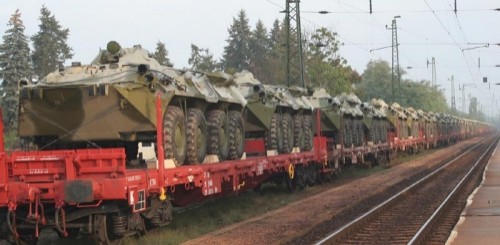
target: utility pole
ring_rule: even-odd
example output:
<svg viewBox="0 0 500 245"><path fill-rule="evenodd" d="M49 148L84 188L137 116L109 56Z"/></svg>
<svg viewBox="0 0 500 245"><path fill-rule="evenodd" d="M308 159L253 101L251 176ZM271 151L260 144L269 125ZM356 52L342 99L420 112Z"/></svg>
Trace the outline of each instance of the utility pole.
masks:
<svg viewBox="0 0 500 245"><path fill-rule="evenodd" d="M293 86L300 86L305 88L304 78L303 59L302 40L301 33L300 10L299 6L300 0L286 0L286 7L285 11L286 15L285 21L285 25L287 36L286 40L287 58L287 64L286 68L287 72L287 83L288 87Z"/></svg>
<svg viewBox="0 0 500 245"><path fill-rule="evenodd" d="M398 47L399 45L397 35L397 26L396 19L401 17L399 16L395 16L393 20L390 29L386 24L386 29L391 30L392 32L392 65L391 69L392 71L392 76L391 80L392 84L391 86L392 92L392 102L394 102L398 101L398 96L400 100L401 84L400 70L399 61L399 56ZM397 89L395 84L397 81Z"/></svg>
<svg viewBox="0 0 500 245"><path fill-rule="evenodd" d="M454 77L452 74L451 79L451 105L452 111L456 111L455 95L454 82ZM434 57L433 60L434 62Z"/></svg>
<svg viewBox="0 0 500 245"><path fill-rule="evenodd" d="M436 86L437 82L436 71L435 59L436 58L432 57L432 80L431 82L432 86Z"/></svg>

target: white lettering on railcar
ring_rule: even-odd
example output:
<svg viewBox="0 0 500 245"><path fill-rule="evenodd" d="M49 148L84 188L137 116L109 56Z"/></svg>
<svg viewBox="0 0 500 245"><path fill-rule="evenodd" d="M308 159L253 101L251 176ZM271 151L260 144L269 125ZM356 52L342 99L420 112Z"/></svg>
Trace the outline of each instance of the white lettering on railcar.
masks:
<svg viewBox="0 0 500 245"><path fill-rule="evenodd" d="M48 174L49 172L49 170L47 169L29 169L29 174Z"/></svg>
<svg viewBox="0 0 500 245"><path fill-rule="evenodd" d="M137 181L141 180L141 176L139 175L133 175L135 176L130 176L126 177L127 182L130 182Z"/></svg>

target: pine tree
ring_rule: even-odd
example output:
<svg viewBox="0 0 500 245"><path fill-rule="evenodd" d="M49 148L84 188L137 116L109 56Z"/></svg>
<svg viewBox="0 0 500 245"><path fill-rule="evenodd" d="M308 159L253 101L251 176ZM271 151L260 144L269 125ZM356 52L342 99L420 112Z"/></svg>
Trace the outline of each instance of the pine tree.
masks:
<svg viewBox="0 0 500 245"><path fill-rule="evenodd" d="M165 43L163 43L160 41L158 41L156 49L153 55L153 56L161 65L168 66L173 66L173 64L168 57L168 51L165 46Z"/></svg>
<svg viewBox="0 0 500 245"><path fill-rule="evenodd" d="M273 26L269 33L270 53L268 59L268 64L265 69L268 71L268 80L270 84L286 84L286 51L285 47L286 39L286 33L282 23L277 19L273 22Z"/></svg>
<svg viewBox="0 0 500 245"><path fill-rule="evenodd" d="M233 18L233 22L228 30L229 34L227 41L227 45L224 49L223 59L223 63L225 70L231 73L234 72L249 68L249 62L250 54L249 43L251 34L249 25L249 21L244 10L241 10L238 15L237 18Z"/></svg>
<svg viewBox="0 0 500 245"><path fill-rule="evenodd" d="M267 35L267 31L262 21L260 19L256 24L255 30L251 34L249 45L250 53L249 61L250 61L249 69L257 79L267 83L269 80L268 74L269 70L266 69L268 62L270 50L270 42Z"/></svg>
<svg viewBox="0 0 500 245"><path fill-rule="evenodd" d="M206 49L201 49L197 46L193 44L191 44L191 56L187 62L191 65L191 69L206 72L210 72L214 71L217 67L218 65L216 61L214 59L208 48Z"/></svg>
<svg viewBox="0 0 500 245"><path fill-rule="evenodd" d="M54 71L68 59L72 58L71 49L66 42L69 34L69 29L63 29L59 24L59 23L47 8L44 5L41 10L40 22L39 26L40 30L32 37L34 52L33 50L32 59L34 66L35 73L40 77L44 77L49 73Z"/></svg>
<svg viewBox="0 0 500 245"><path fill-rule="evenodd" d="M2 107L4 111L3 117L4 123L6 129L12 129L17 128L18 98L17 99L18 82L23 78L29 78L32 73L29 55L30 51L27 38L24 33L25 28L21 19L21 14L18 9L12 15L7 25L10 26L3 37L3 42L0 46L0 80L2 80L0 93L0 97L2 102Z"/></svg>

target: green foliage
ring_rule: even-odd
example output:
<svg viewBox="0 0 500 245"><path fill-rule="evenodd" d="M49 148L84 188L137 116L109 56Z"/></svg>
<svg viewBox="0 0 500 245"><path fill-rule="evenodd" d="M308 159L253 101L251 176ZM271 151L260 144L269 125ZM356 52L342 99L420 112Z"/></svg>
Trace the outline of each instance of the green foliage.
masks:
<svg viewBox="0 0 500 245"><path fill-rule="evenodd" d="M211 72L217 69L219 65L214 59L212 53L210 53L209 49L201 49L197 46L193 44L191 44L191 56L188 61L188 62L191 66L191 70L192 69L205 72Z"/></svg>
<svg viewBox="0 0 500 245"><path fill-rule="evenodd" d="M426 111L443 112L447 112L448 109L445 97L443 91L434 86L430 86L430 81L423 81L401 80L401 87L400 96L396 102L405 107L412 107ZM362 76L363 82L358 85L358 90L357 92L363 101L367 101L373 98L380 98L387 102L392 102L392 81L391 68L388 62L383 60L372 61L367 64L367 67ZM404 74L404 71L400 73Z"/></svg>
<svg viewBox="0 0 500 245"><path fill-rule="evenodd" d="M165 46L165 43L163 43L160 41L158 41L154 54L152 55L161 65L168 66L173 66L173 64L168 57L168 51Z"/></svg>
<svg viewBox="0 0 500 245"><path fill-rule="evenodd" d="M269 69L267 69L267 66L269 58L268 53L270 49L270 41L267 35L267 31L262 21L260 19L256 25L255 29L251 33L249 45L250 53L249 59L250 63L249 65L249 69L253 74L256 78L265 83L269 83L269 75L273 72Z"/></svg>
<svg viewBox="0 0 500 245"><path fill-rule="evenodd" d="M238 15L237 18L233 18L233 22L228 30L229 36L227 40L227 45L224 49L223 59L224 69L234 71L240 71L249 68L250 58L250 51L249 44L251 37L251 33L249 25L249 21L245 11L241 10Z"/></svg>
<svg viewBox="0 0 500 245"><path fill-rule="evenodd" d="M332 95L340 94L343 92L352 92L352 84L361 80L361 78L357 72L347 65L347 61L339 55L340 42L336 38L336 33L333 32L325 28L319 28L308 37L305 53L305 66L309 87L321 87L326 89Z"/></svg>
<svg viewBox="0 0 500 245"><path fill-rule="evenodd" d="M3 37L3 42L0 46L0 80L2 80L0 94L1 107L3 108L3 116L5 128L6 131L17 128L18 98L17 99L18 83L23 77L29 79L32 72L29 55L30 51L27 38L24 33L25 28L21 19L21 13L17 9L14 14L12 14L7 25L10 27L5 33Z"/></svg>
<svg viewBox="0 0 500 245"><path fill-rule="evenodd" d="M265 73L267 77L263 82L270 84L286 84L286 51L285 47L286 39L286 31L281 22L277 19L273 22L273 26L269 34L269 47L267 59L267 64L265 68L267 72Z"/></svg>
<svg viewBox="0 0 500 245"><path fill-rule="evenodd" d="M54 71L68 59L72 58L73 54L71 54L72 49L67 45L67 40L69 33L69 29L63 29L59 24L59 23L47 8L43 6L40 13L41 13L40 19L39 30L32 38L34 50L32 55L32 59L34 66L35 73L40 77L44 77L49 73Z"/></svg>

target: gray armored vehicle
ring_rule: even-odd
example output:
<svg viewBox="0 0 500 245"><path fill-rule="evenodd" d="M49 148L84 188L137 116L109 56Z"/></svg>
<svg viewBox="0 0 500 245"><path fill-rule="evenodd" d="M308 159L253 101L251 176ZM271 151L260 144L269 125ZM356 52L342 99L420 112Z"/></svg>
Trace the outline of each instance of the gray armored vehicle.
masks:
<svg viewBox="0 0 500 245"><path fill-rule="evenodd" d="M369 102L365 102L361 105L364 114L363 121L366 128L365 133L367 140L368 144L372 144L387 143L387 116L384 108L387 106L383 100L373 99Z"/></svg>
<svg viewBox="0 0 500 245"><path fill-rule="evenodd" d="M36 84L24 80L20 82L19 136L42 149L53 149L96 147L125 147L128 159L136 158L138 150L138 142L153 143L157 126L163 127L165 156L177 165L202 163L207 153L218 155L219 159L238 159L243 155L245 130L242 114L245 100L236 86L233 77L223 73L204 74L199 72L179 70L160 65L155 59L149 56L148 51L138 46L122 49L118 43L111 41L105 50L101 50L91 64L83 65L76 63L51 73ZM163 115L156 115L156 96L159 92L161 99ZM156 116L163 117L163 125L156 125Z"/></svg>

